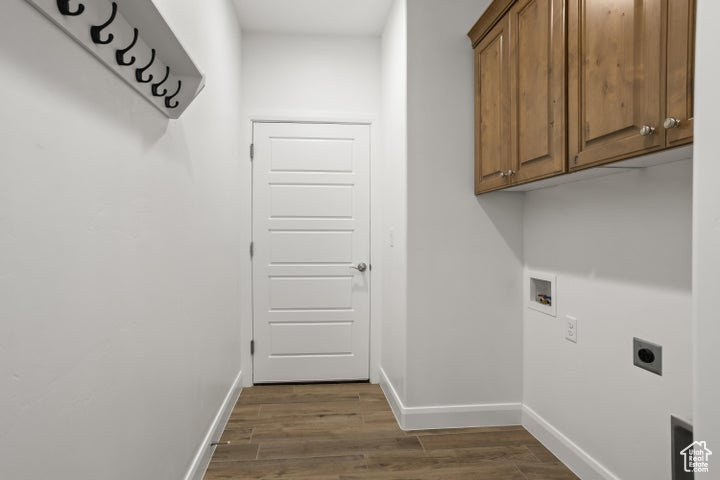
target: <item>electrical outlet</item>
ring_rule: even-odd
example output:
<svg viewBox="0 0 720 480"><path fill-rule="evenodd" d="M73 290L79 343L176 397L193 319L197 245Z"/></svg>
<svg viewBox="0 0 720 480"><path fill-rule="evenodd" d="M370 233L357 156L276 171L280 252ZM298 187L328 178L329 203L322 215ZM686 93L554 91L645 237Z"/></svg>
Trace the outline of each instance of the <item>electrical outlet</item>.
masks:
<svg viewBox="0 0 720 480"><path fill-rule="evenodd" d="M569 315L566 315L565 320L566 324L565 325L565 339L574 343L577 343L577 319Z"/></svg>
<svg viewBox="0 0 720 480"><path fill-rule="evenodd" d="M662 377L662 346L634 337L633 340L633 362L635 366L646 370L656 374Z"/></svg>

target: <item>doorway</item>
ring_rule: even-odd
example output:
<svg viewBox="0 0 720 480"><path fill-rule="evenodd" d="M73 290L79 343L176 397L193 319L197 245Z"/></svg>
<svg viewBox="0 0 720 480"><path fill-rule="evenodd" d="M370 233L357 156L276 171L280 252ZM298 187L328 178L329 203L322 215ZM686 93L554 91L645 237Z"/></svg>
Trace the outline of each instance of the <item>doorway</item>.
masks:
<svg viewBox="0 0 720 480"><path fill-rule="evenodd" d="M369 379L370 319L370 125L343 124L256 122L253 129L254 160L253 169L253 382L258 383L364 380Z"/></svg>

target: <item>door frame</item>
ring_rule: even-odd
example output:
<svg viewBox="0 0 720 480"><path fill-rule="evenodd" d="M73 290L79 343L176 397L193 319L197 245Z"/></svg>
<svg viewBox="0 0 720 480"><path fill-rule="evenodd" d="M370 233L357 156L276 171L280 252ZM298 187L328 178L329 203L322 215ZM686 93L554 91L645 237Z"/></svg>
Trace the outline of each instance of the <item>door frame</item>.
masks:
<svg viewBox="0 0 720 480"><path fill-rule="evenodd" d="M298 123L367 125L370 129L370 250L369 255L370 269L369 316L370 339L369 346L369 370L370 382L376 384L380 382L380 357L382 318L381 301L382 255L373 252L382 252L382 202L380 156L381 146L377 119L371 114L364 114L347 116L328 114L280 114L269 112L258 112L247 115L247 122L243 137L248 148L253 143L255 123ZM249 258L249 271L242 274L247 281L243 282L250 290L240 297L249 300L249 304L242 307L244 314L240 316L241 332L241 366L244 387L253 386L254 370L254 359L250 352L250 342L253 338L254 309L253 300L254 287L253 276L253 261ZM248 243L253 241L253 209L254 194L253 190L254 170L250 161L250 173L245 184L248 189L250 202L245 208L245 218L249 219L249 236Z"/></svg>

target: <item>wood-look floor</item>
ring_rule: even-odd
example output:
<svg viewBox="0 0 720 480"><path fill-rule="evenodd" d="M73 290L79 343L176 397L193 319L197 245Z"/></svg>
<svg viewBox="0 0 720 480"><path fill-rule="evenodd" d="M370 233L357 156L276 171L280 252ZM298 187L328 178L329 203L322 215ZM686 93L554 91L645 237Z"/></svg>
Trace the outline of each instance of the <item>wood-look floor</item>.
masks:
<svg viewBox="0 0 720 480"><path fill-rule="evenodd" d="M259 386L244 389L221 439L232 444L217 446L204 480L235 479L372 480L448 480L471 479L496 480L568 480L577 478L530 434L520 426L402 432L399 428L379 386L367 384L295 385Z"/></svg>

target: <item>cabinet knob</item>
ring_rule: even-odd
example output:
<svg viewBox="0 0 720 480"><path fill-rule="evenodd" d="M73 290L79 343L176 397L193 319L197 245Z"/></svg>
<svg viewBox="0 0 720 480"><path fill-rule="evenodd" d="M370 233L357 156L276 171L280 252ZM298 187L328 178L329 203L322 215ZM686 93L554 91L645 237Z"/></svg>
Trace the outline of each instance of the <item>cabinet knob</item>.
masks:
<svg viewBox="0 0 720 480"><path fill-rule="evenodd" d="M653 127L648 125L643 125L640 129L640 135L643 136L648 136L653 135L656 131L657 130Z"/></svg>
<svg viewBox="0 0 720 480"><path fill-rule="evenodd" d="M499 175L501 178L505 178L507 175L506 173L501 171Z"/></svg>
<svg viewBox="0 0 720 480"><path fill-rule="evenodd" d="M517 172L511 169L509 171L508 169L507 176L511 176L515 174Z"/></svg>
<svg viewBox="0 0 720 480"><path fill-rule="evenodd" d="M665 119L664 124L663 124L665 129L671 129L679 127L681 123L679 119L671 117L669 117Z"/></svg>

